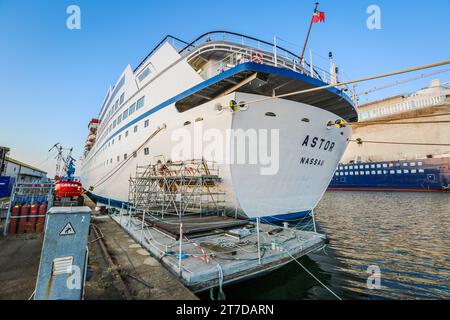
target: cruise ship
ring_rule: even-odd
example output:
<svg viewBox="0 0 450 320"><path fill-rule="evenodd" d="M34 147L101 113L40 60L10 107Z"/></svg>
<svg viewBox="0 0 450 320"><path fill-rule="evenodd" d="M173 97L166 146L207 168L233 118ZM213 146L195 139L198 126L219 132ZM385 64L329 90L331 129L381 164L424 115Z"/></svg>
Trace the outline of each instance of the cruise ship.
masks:
<svg viewBox="0 0 450 320"><path fill-rule="evenodd" d="M95 199L119 207L129 202L129 181L138 166L167 162L200 159L217 164L225 197L225 207L228 212L250 218L264 218L279 221L297 219L310 214L324 194L347 147L353 131L348 124L359 119L348 89L332 87L317 91L284 96L290 93L338 83L338 78L334 66L329 73L317 69L292 52L269 42L232 32L214 31L202 35L190 43L168 35L134 68L127 66L114 86L109 87L98 116L91 121L83 159L78 167L78 173L84 186ZM192 152L177 152L184 137L192 147ZM252 147L252 137L258 137L258 145ZM244 142L244 152L234 140ZM245 159L235 159L243 154ZM226 137L223 141L216 137Z"/></svg>

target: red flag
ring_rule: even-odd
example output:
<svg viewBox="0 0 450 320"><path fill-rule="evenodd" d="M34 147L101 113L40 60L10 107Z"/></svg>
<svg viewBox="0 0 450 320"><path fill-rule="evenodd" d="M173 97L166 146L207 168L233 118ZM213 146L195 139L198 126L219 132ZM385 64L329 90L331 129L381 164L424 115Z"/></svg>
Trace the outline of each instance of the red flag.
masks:
<svg viewBox="0 0 450 320"><path fill-rule="evenodd" d="M312 23L318 23L325 22L325 12L318 11L316 12L315 12L312 19Z"/></svg>

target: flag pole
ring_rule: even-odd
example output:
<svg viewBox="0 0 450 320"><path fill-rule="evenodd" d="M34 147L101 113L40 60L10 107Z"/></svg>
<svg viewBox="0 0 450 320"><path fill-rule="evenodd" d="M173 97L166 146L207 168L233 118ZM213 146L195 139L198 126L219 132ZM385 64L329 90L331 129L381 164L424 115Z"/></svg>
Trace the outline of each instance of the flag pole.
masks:
<svg viewBox="0 0 450 320"><path fill-rule="evenodd" d="M300 57L300 62L303 62L304 58L304 56L308 42L310 35L313 24L314 14L313 17L311 19L310 25L308 30L307 37L306 37L304 45L301 56ZM315 4L314 15L318 10L318 8L319 2L316 2Z"/></svg>

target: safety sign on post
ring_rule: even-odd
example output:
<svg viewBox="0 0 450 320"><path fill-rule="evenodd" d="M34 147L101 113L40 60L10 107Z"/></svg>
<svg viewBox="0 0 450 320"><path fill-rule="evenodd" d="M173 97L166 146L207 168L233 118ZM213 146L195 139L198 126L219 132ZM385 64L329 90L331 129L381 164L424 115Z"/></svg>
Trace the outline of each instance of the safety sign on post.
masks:
<svg viewBox="0 0 450 320"><path fill-rule="evenodd" d="M91 210L87 207L52 207L48 213L45 234L40 263L35 295L35 300L81 300L83 297L85 279L88 259L87 255L87 246L89 233Z"/></svg>

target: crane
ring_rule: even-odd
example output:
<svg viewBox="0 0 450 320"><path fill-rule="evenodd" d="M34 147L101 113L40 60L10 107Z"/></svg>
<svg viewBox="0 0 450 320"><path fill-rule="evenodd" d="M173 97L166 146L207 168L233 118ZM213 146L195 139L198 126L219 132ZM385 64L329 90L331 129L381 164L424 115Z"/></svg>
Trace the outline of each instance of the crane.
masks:
<svg viewBox="0 0 450 320"><path fill-rule="evenodd" d="M83 191L82 184L74 177L75 171L75 164L76 160L72 157L73 148L68 149L64 149L60 143L56 143L49 151L57 150L57 154L55 158L57 162L56 167L54 195L54 204L60 206L73 205L76 201L76 205L83 206ZM68 154L64 156L64 150L68 150Z"/></svg>

